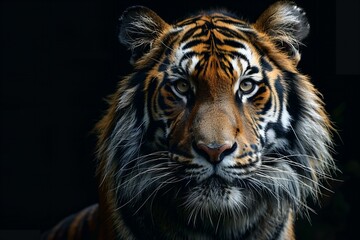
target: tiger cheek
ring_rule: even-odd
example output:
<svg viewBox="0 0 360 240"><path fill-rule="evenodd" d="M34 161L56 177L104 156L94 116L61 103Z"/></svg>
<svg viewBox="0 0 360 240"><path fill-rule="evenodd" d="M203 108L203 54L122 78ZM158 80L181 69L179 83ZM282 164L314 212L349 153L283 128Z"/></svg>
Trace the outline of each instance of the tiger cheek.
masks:
<svg viewBox="0 0 360 240"><path fill-rule="evenodd" d="M258 131L254 124L253 113L254 115L254 109L244 107L247 108L243 110L243 112L237 115L237 122L236 129L234 129L235 134L237 143L238 143L239 149L239 153L240 155L245 153L251 151L255 150L250 149L250 146L258 145L259 141L259 136ZM237 112L239 112L238 109Z"/></svg>
<svg viewBox="0 0 360 240"><path fill-rule="evenodd" d="M191 132L189 129L188 124L184 116L186 114L183 113L179 114L178 118L170 124L168 140L170 150L175 152L186 153L190 154L191 144L190 138Z"/></svg>

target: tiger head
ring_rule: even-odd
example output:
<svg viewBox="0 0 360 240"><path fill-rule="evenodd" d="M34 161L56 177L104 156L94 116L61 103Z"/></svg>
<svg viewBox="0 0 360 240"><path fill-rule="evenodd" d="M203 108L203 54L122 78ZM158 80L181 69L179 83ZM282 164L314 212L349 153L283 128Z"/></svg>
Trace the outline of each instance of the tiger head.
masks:
<svg viewBox="0 0 360 240"><path fill-rule="evenodd" d="M119 39L131 52L131 61L133 72L121 80L117 91L111 96L109 109L97 126L99 163L98 170L101 203L114 224L117 234L123 237L131 231L136 238L139 231L164 239L184 239L190 236L207 239L216 236L221 239L244 238L264 239L279 236L291 239L294 214L307 209L306 200L309 195L316 199L322 186L321 181L335 168L331 153L333 127L329 120L319 93L306 76L300 73L297 67L300 57L299 49L301 42L309 33L309 25L303 10L292 3L278 2L269 7L254 24L247 22L224 10L203 11L173 24L168 24L150 9L141 6L129 7L120 18ZM127 227L126 231L119 230L119 225Z"/></svg>

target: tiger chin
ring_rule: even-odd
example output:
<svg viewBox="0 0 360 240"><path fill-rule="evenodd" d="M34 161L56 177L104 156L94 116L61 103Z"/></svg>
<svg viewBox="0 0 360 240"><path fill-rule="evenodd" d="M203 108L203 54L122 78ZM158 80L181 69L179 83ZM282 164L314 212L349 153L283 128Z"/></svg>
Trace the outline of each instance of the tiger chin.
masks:
<svg viewBox="0 0 360 240"><path fill-rule="evenodd" d="M99 203L67 218L48 233L48 239L83 239L85 235L92 239L295 239L294 218L308 211L307 200L311 199L316 202L323 186L322 181L330 177L336 169L332 155L332 135L335 131L326 111L320 94L310 81L309 77L299 72L297 66L300 60L300 47L310 28L304 11L293 3L282 1L273 4L260 15L256 22L250 23L225 10L215 10L203 11L172 24L167 23L153 11L143 6L134 6L127 9L120 18L119 31L119 40L131 53L132 72L119 81L118 89L110 96L108 109L96 126L98 163Z"/></svg>

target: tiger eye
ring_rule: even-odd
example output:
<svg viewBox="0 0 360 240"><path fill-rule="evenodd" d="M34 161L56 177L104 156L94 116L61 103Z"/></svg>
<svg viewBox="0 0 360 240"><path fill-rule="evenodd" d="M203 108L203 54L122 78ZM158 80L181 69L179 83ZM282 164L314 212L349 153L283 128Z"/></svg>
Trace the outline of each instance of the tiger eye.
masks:
<svg viewBox="0 0 360 240"><path fill-rule="evenodd" d="M242 82L241 80L240 86L240 90L244 93L250 93L255 87L255 85L253 81L251 80L243 80Z"/></svg>
<svg viewBox="0 0 360 240"><path fill-rule="evenodd" d="M180 94L184 94L189 91L190 87L190 85L187 81L183 80L179 80L175 82L175 88Z"/></svg>

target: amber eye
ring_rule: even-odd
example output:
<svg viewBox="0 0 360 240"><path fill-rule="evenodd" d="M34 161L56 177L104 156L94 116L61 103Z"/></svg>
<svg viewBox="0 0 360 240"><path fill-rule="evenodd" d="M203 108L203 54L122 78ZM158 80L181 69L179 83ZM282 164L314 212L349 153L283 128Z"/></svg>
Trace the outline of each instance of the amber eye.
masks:
<svg viewBox="0 0 360 240"><path fill-rule="evenodd" d="M240 90L245 94L251 93L254 89L255 88L255 84L252 79L251 81L249 78L249 80L245 80L241 81L240 86Z"/></svg>
<svg viewBox="0 0 360 240"><path fill-rule="evenodd" d="M188 83L186 80L182 79L179 80L177 80L174 84L176 91L181 94L185 94L189 91L190 87L189 81Z"/></svg>

